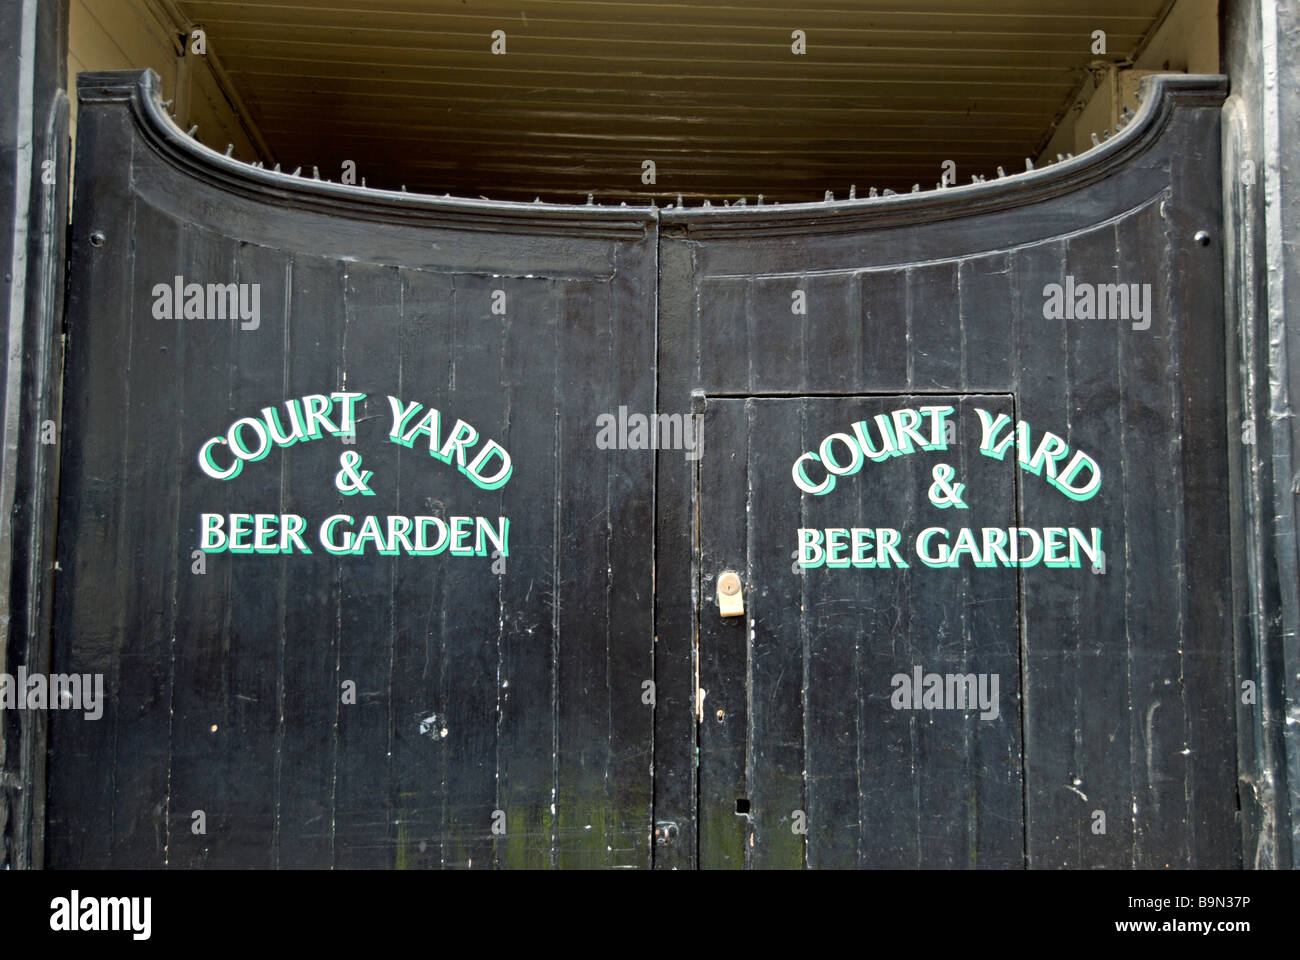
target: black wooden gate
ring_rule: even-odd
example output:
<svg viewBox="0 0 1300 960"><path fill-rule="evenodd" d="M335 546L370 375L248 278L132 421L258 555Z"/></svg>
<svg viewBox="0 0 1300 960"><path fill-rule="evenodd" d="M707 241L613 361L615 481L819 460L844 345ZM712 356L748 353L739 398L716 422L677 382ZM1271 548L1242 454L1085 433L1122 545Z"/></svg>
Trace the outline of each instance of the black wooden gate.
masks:
<svg viewBox="0 0 1300 960"><path fill-rule="evenodd" d="M164 118L149 74L83 75L70 284L54 667L106 677L103 717L56 711L52 721L47 853L51 865L308 866L1219 866L1239 863L1228 602L1223 316L1218 233L1218 80L1165 78L1130 129L1081 158L995 183L842 204L664 210L438 200L284 177L197 148ZM718 593L724 573L739 579L739 595Z"/></svg>

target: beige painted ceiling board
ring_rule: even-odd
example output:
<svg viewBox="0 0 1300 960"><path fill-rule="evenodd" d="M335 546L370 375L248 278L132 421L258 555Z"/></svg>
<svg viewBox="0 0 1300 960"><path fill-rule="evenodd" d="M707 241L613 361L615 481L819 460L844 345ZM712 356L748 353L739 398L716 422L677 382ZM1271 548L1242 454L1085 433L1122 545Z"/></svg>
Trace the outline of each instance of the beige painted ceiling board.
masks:
<svg viewBox="0 0 1300 960"><path fill-rule="evenodd" d="M962 183L973 174L993 176L998 165L1018 170L1043 142L1092 63L1128 57L1158 21L1167 0L1003 0L983 3L972 0L819 0L802 8L777 0L719 3L528 0L519 3L433 0L300 0L292 3L179 0L180 10L203 28L260 131L286 166L316 167L336 180L343 161L353 160L369 185L491 198L571 200L590 192L608 201L765 195L786 202L820 198L825 190L932 187L944 159L955 160ZM1090 52L1094 29L1107 32L1106 56ZM791 53L791 30L806 32L806 54ZM491 53L493 30L505 31L506 54ZM641 183L645 159L656 164L656 184Z"/></svg>

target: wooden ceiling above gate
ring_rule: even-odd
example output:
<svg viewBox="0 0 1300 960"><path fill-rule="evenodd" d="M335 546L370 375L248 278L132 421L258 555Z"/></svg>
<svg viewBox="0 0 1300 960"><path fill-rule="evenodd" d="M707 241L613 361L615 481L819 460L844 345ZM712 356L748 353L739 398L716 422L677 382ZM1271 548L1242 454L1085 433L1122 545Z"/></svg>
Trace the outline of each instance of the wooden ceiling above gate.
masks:
<svg viewBox="0 0 1300 960"><path fill-rule="evenodd" d="M178 10L202 28L277 161L289 168L318 166L324 178L351 159L371 186L497 199L571 201L593 192L600 201L746 196L788 202L847 196L850 184L902 190L934 187L944 161L953 160L963 183L973 174L993 176L998 164L1023 170L1023 157L1037 153L1092 63L1124 61L1158 22L1168 0L817 0L804 10L784 0L689 3L594 0L310 0L245 2L180 0ZM1106 32L1106 55L1091 52L1096 30ZM646 161L654 161L654 184L647 184ZM796 53L801 30L806 52Z"/></svg>

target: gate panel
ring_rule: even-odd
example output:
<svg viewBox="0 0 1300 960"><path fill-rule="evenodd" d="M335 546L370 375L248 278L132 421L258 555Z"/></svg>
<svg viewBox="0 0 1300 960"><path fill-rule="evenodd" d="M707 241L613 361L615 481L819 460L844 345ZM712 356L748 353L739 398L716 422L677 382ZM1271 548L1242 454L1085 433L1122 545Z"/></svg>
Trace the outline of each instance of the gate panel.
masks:
<svg viewBox="0 0 1300 960"><path fill-rule="evenodd" d="M956 448L923 450L860 465L824 496L791 496L790 463L831 437L903 410L946 408L952 424L968 428L979 410L1011 416L1011 397L922 395L888 397L707 399L704 432L714 445L700 463L701 597L712 598L721 570L737 570L744 585L745 615L724 618L709 598L702 605L699 622L702 702L700 782L701 859L707 866L813 868L1003 866L1023 863L1022 775L1017 567L963 565L953 570L927 567L912 557L902 569L893 525L912 530L934 525L936 551L960 538L959 529L1008 531L1017 525L1014 460L996 460ZM914 502L911 491L930 482L933 469L951 465L972 492L965 507L939 509ZM946 704L924 710L920 696L942 677ZM794 530L822 533L817 546L786 550ZM836 439L835 456L846 458L847 445Z"/></svg>
<svg viewBox="0 0 1300 960"><path fill-rule="evenodd" d="M653 703L642 699L653 673L651 538L616 534L652 528L652 454L601 448L597 417L622 407L653 412L655 229L650 212L442 201L298 180L234 163L185 139L162 115L152 74L82 75L71 288L54 670L106 675L103 718L55 713L51 736L49 863L82 866L362 867L649 866ZM258 310L212 316L207 286L188 314L189 284L228 284Z"/></svg>
<svg viewBox="0 0 1300 960"><path fill-rule="evenodd" d="M1026 433L1016 446L1017 526L1099 532L1098 560L1073 567L1038 564L1019 570L1018 609L1024 726L1023 857L1025 866L1239 866L1227 547L1208 538L1227 528L1226 458L1218 141L1222 78L1165 77L1149 80L1141 112L1120 134L1078 158L1005 180L913 195L826 204L667 210L661 216L660 409L679 409L693 393L710 398L934 393L1009 395ZM659 569L693 563L698 582L711 573L707 518L735 509L703 481L748 456L743 423L707 433L703 465L660 459L657 476ZM710 591L674 580L657 599L658 659L686 683L685 664L714 669L717 689L757 697L760 680L733 651L715 663L704 624L717 612ZM690 729L662 710L657 722L658 816L686 820L682 797L663 777L691 783ZM735 779L758 740L727 741L703 728L700 772L702 803L711 777L759 790L757 780ZM827 702L852 660L844 650L838 663L808 673L806 688L765 694L764 710L795 709L781 697ZM847 862L831 838L844 804L832 804L803 839L807 864ZM904 862L922 834L879 825L863 865ZM786 485L802 445L785 451L751 487L819 501ZM848 585L819 597L868 630L875 608ZM1100 487L1062 490L1072 458L1081 453L1096 463ZM708 810L703 809L697 854L705 866L735 863L713 842ZM805 759L845 753L832 726L809 732ZM886 523L864 502L855 522L916 533L902 501ZM906 640L917 645L938 631L943 612L919 606ZM970 463L980 461L981 427L965 423L954 441ZM899 481L923 508L929 474ZM949 729L946 750L969 753L969 730ZM794 604L794 571L786 581L761 585ZM666 505L688 501L699 490L700 520ZM871 823L866 785L859 788L861 836ZM827 786L804 765L805 793ZM1018 811L979 806L985 820ZM748 865L763 865L761 831ZM1015 859L1015 845L1000 844L995 857ZM960 778L946 784L959 808ZM785 556L798 546L783 526Z"/></svg>

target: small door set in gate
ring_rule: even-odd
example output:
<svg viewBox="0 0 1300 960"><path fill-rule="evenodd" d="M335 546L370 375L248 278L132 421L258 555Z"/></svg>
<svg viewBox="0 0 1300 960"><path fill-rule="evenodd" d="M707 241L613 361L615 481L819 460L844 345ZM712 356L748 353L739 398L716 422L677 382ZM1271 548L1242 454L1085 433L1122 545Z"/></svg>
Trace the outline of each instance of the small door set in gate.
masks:
<svg viewBox="0 0 1300 960"><path fill-rule="evenodd" d="M740 577L735 571L723 571L719 576L717 583L717 597L720 616L727 617L742 616L744 612Z"/></svg>

